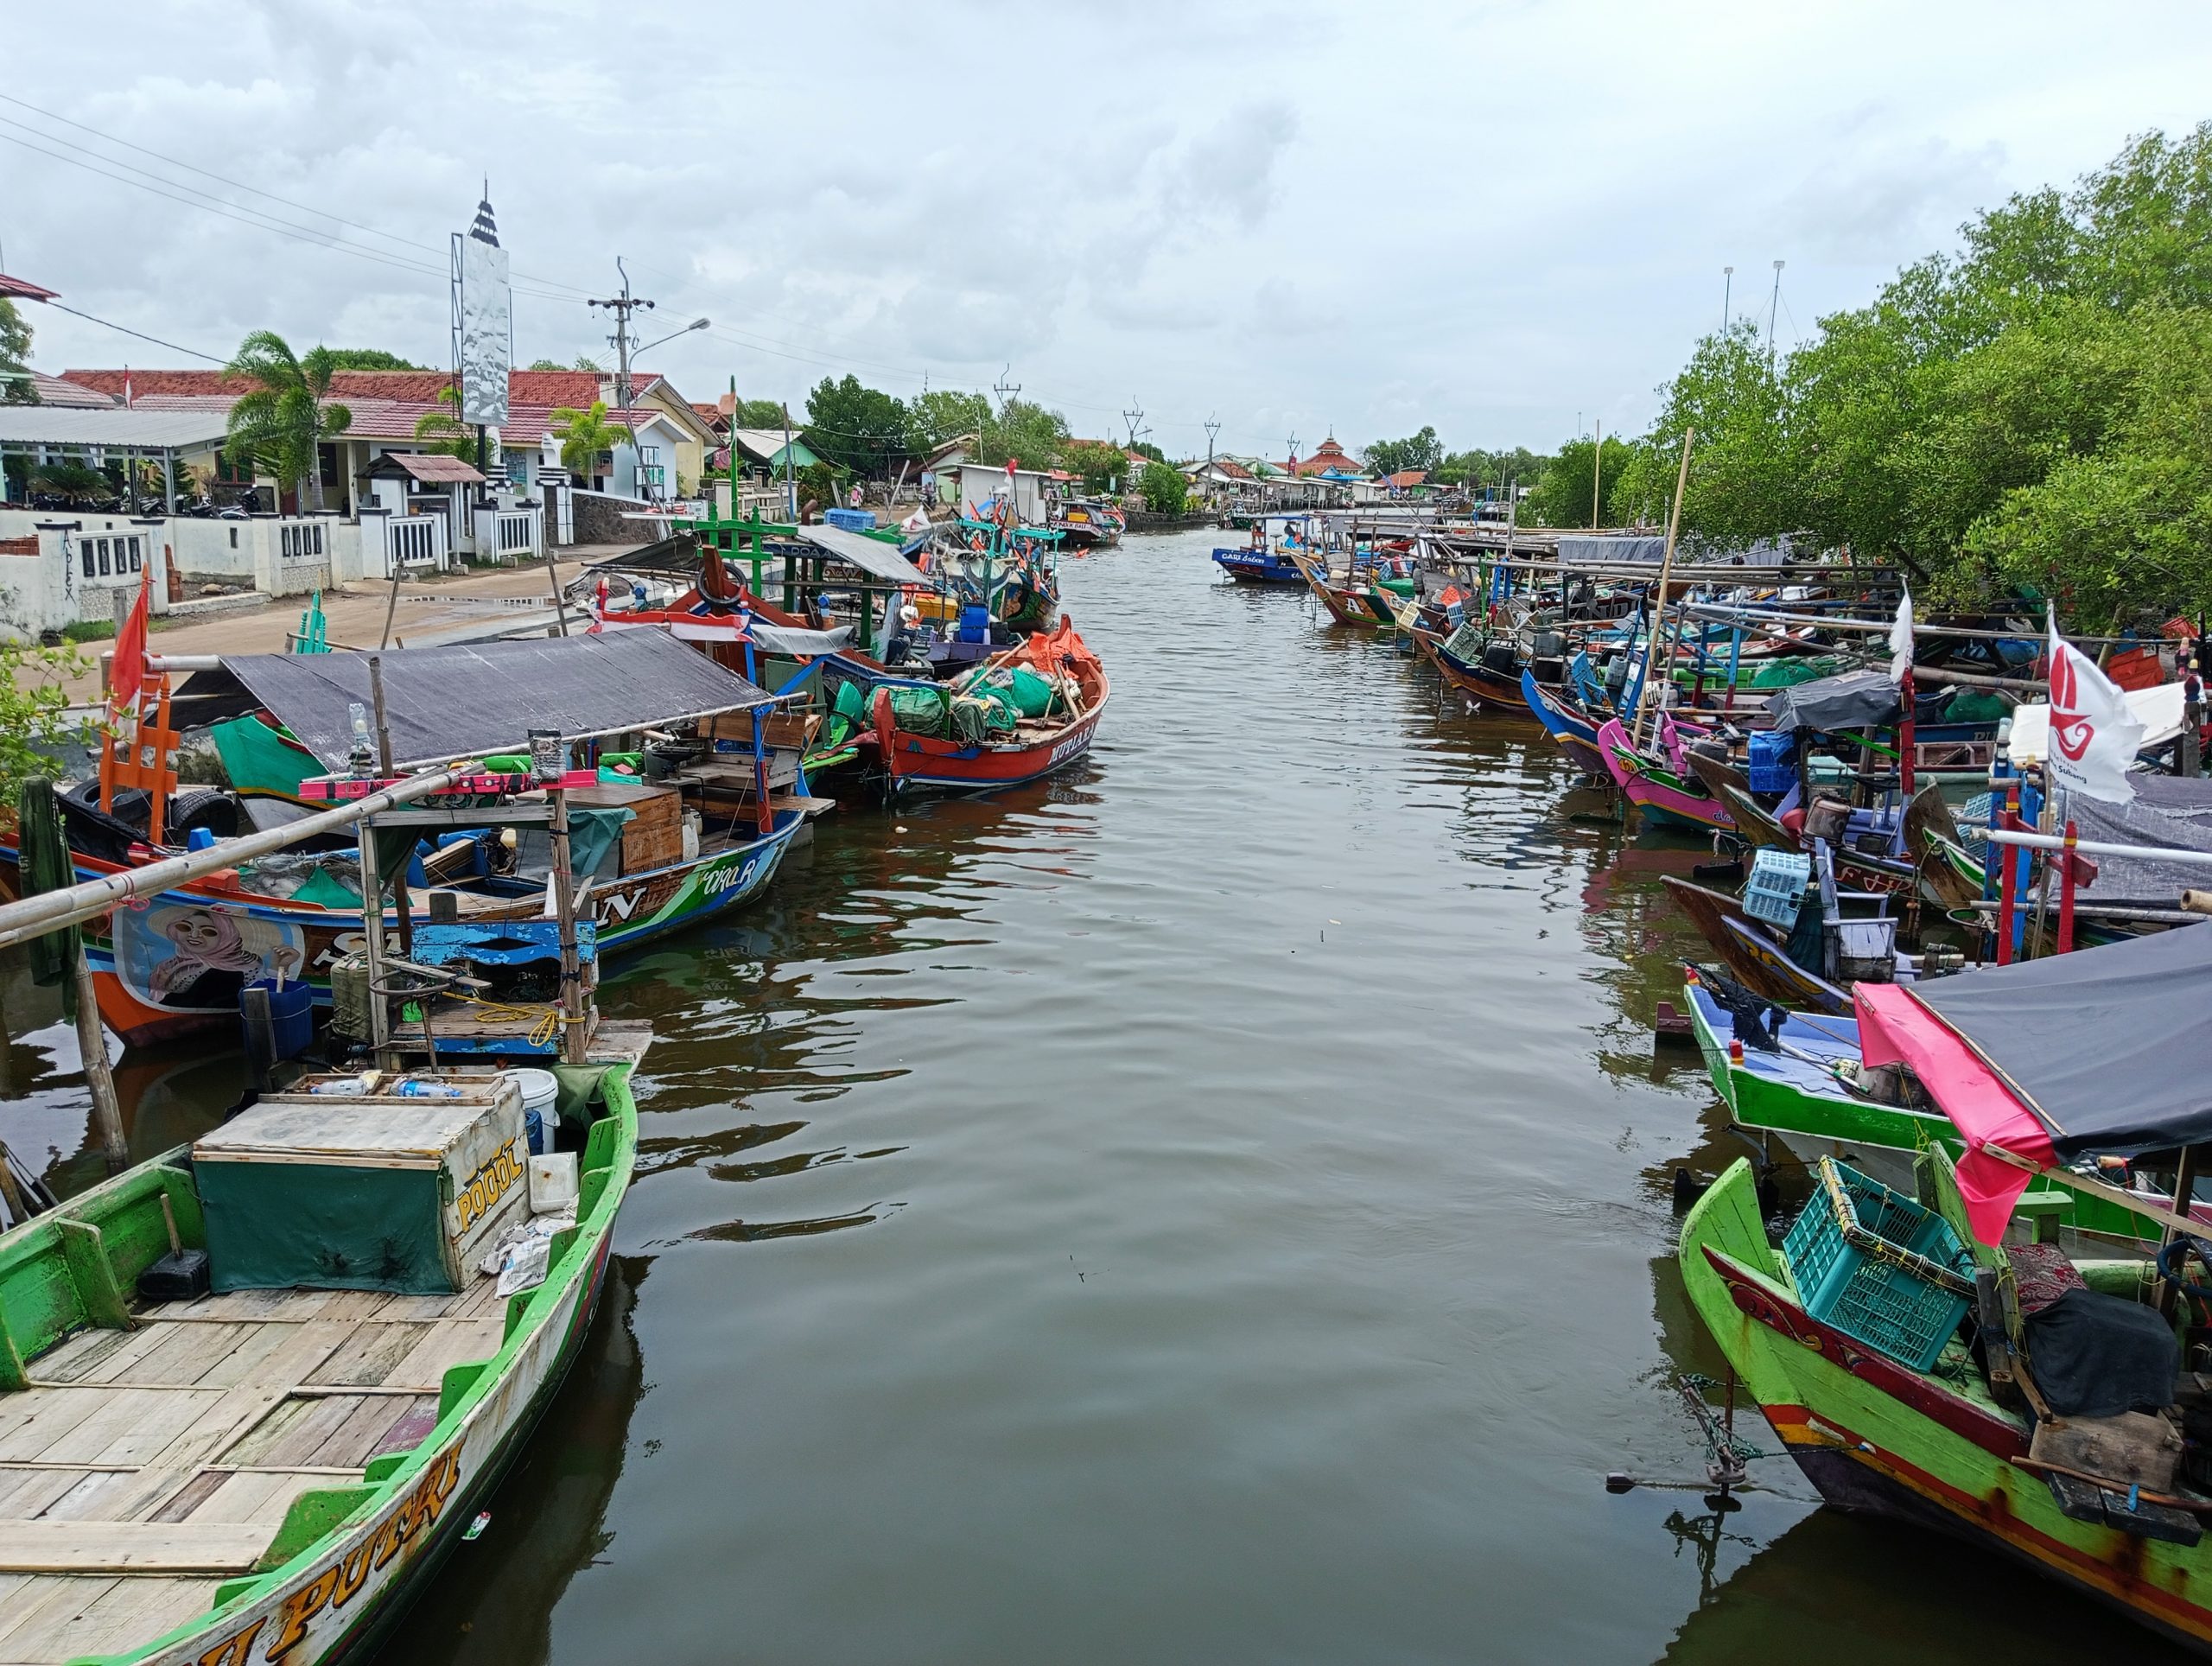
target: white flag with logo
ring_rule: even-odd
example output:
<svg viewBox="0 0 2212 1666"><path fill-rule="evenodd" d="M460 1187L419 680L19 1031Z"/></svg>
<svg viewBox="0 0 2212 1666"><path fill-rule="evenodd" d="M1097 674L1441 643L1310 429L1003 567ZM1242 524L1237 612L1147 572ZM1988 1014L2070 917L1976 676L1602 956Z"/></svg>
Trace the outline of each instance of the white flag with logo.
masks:
<svg viewBox="0 0 2212 1666"><path fill-rule="evenodd" d="M1890 676L1892 681L1901 682L1910 670L1913 663L1913 616L1910 595L1908 589L1902 596L1888 641L1891 652Z"/></svg>
<svg viewBox="0 0 2212 1666"><path fill-rule="evenodd" d="M2052 785L2106 801L2126 803L2136 794L2126 773L2143 741L2144 725L2128 710L2122 690L2089 658L2063 641L2056 631L2054 611L2049 626L2050 716L2045 767Z"/></svg>

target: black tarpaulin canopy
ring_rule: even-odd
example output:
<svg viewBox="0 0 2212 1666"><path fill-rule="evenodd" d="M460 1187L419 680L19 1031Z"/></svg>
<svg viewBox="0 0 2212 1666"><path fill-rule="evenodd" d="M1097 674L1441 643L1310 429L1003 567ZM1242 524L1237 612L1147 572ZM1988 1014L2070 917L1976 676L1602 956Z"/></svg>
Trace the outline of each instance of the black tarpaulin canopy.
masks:
<svg viewBox="0 0 2212 1666"><path fill-rule="evenodd" d="M769 704L773 696L662 631L641 629L617 633L391 650L379 655L394 764L402 768L520 750L532 729L555 729L573 741ZM263 708L323 763L335 770L346 767L353 745L350 705L372 709L367 653L226 656L219 669L194 672L181 686L174 711L178 727L200 727Z"/></svg>
<svg viewBox="0 0 2212 1666"><path fill-rule="evenodd" d="M1898 685L1881 671L1866 670L1809 681L1784 689L1769 699L1765 709L1774 715L1774 728L1783 732L1802 728L1831 732L1888 725L1896 722L1902 714Z"/></svg>
<svg viewBox="0 0 2212 1666"><path fill-rule="evenodd" d="M2212 1078L2196 1045L2212 1005L2212 925L2193 925L2092 949L1910 985L1911 995L1968 1045L2048 1129L2058 1155L2156 1150L2212 1141Z"/></svg>

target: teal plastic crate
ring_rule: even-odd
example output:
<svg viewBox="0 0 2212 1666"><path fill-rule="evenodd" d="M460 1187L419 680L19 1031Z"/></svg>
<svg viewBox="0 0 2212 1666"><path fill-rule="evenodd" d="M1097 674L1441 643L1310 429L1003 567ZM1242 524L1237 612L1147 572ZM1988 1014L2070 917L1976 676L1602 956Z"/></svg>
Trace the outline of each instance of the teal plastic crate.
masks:
<svg viewBox="0 0 2212 1666"><path fill-rule="evenodd" d="M1967 1311L1974 1290L1972 1257L1942 1217L1855 1171L1824 1157L1818 1161L1815 1194L1786 1236L1784 1250L1804 1310L1815 1319L1917 1370L1930 1369Z"/></svg>

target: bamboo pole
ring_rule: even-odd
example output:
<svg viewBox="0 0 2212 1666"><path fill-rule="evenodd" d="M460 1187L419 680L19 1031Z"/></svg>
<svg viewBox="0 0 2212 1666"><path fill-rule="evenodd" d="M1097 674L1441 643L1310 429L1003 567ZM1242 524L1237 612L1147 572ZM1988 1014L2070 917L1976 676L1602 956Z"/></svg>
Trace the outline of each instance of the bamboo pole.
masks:
<svg viewBox="0 0 2212 1666"><path fill-rule="evenodd" d="M1671 507L1653 615L1654 637L1646 650L1646 673L1640 688L1633 745L1639 750L1643 745L1652 690L1649 672L1650 658L1657 650L1657 633L1663 623L1666 604L1694 430L1686 428L1675 493Z"/></svg>
<svg viewBox="0 0 2212 1666"><path fill-rule="evenodd" d="M92 1120L101 1142L105 1162L110 1175L120 1173L130 1164L128 1143L123 1129L119 1103L106 1048L106 1040L88 958L80 936L78 940L72 967L76 1008L75 1021L83 1068L92 1102Z"/></svg>
<svg viewBox="0 0 2212 1666"><path fill-rule="evenodd" d="M417 775L372 795L265 832L219 842L207 849L156 862L0 906L0 949L101 915L130 900L151 894L359 822L362 818L448 786L474 767L472 764Z"/></svg>

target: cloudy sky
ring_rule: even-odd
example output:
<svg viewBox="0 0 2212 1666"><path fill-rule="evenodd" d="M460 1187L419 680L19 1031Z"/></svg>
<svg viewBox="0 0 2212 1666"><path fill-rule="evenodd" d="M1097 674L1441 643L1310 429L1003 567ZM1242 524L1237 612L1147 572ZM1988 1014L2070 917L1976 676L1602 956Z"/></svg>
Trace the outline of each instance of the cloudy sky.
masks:
<svg viewBox="0 0 2212 1666"><path fill-rule="evenodd" d="M714 321L641 359L700 400L727 388L799 402L821 375L850 372L896 393L1009 380L1065 412L1077 434L1125 433L1129 407L1173 455L1204 452L1210 415L1227 450L1305 453L1331 430L1351 446L1433 423L1448 443L1547 447L1594 420L1634 430L1697 334L1719 323L1728 264L1738 308L1765 316L1779 258L1784 344L2010 192L2074 179L2142 130L2212 118L2212 8L2197 0L2121 0L2098 9L2031 0L1490 0L1449 4L846 0L796 6L389 0L316 4L80 2L0 20L0 258L86 314L219 359L250 328L448 362L446 236L468 224L485 175L517 276L517 359L606 353L606 323L582 300L613 292L619 254L661 329ZM35 309L39 368L203 362L48 308Z"/></svg>

